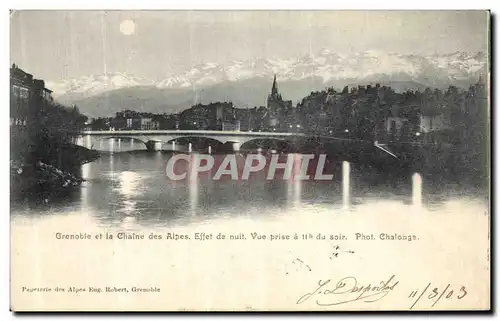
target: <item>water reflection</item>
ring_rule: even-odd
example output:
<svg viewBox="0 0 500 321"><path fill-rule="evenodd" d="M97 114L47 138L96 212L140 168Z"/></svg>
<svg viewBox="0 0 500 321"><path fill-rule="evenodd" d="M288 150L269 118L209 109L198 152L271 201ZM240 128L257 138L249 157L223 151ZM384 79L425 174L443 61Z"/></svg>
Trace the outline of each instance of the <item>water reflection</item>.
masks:
<svg viewBox="0 0 500 321"><path fill-rule="evenodd" d="M136 202L134 198L139 195L138 188L140 177L137 173L128 171L120 172L119 179L119 186L117 190L119 191L122 204L121 205L119 211L127 215L133 215L135 212Z"/></svg>
<svg viewBox="0 0 500 321"><path fill-rule="evenodd" d="M412 177L412 204L415 206L419 206L419 208L422 204L422 179L420 174L419 173L415 173Z"/></svg>
<svg viewBox="0 0 500 321"><path fill-rule="evenodd" d="M293 162L290 179L286 180L287 184L287 201L288 207L296 207L300 206L301 202L301 198L302 188L303 181L295 178L301 175L301 167L300 154L292 154L292 160Z"/></svg>
<svg viewBox="0 0 500 321"><path fill-rule="evenodd" d="M85 181L82 185L80 189L81 205L81 209L83 210L89 207L89 194L88 183L89 182ZM91 168L93 165L92 161L91 163L84 164L82 167L82 178L86 180L87 180L90 176Z"/></svg>
<svg viewBox="0 0 500 321"><path fill-rule="evenodd" d="M192 215L196 215L197 210L198 206L198 198L199 194L198 181L198 176L196 175L188 182L189 190L189 201L191 213Z"/></svg>
<svg viewBox="0 0 500 321"><path fill-rule="evenodd" d="M342 191L343 207L344 209L348 209L350 205L350 163L346 161L342 161Z"/></svg>
<svg viewBox="0 0 500 321"><path fill-rule="evenodd" d="M403 209L413 204L420 204L430 209L437 208L452 199L483 201L487 204L487 194L479 190L438 180L420 175L417 181L410 176L401 179L395 184L388 184L386 177L375 174L350 164L348 173L340 163L332 181L319 182L295 180L266 180L266 173L260 173L253 179L245 181L234 181L230 179L212 180L213 175L194 175L195 180L179 181L168 180L165 174L166 163L172 154L163 152L150 153L144 152L126 152L121 153L105 154L97 161L82 166L82 176L87 180L72 197L61 198L58 202L52 199L46 204L24 206L21 204L12 208L13 215L68 215L76 211L95 218L105 226L117 226L128 229L138 225L159 225L186 224L223 217L248 216L255 218L272 215L286 215L291 211L301 211L313 217L316 213L326 211L335 214L348 202L352 212L360 205L376 204L381 201L392 202ZM295 153L293 174L300 173L300 164L296 161L300 155ZM199 156L191 154L194 159ZM122 148L130 144L122 144Z"/></svg>

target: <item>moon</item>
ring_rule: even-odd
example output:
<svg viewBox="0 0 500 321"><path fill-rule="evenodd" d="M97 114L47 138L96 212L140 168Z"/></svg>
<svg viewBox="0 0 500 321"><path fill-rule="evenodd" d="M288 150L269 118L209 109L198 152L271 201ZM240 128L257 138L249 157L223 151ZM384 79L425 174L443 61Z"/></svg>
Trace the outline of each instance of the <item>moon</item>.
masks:
<svg viewBox="0 0 500 321"><path fill-rule="evenodd" d="M135 27L136 27L135 23L131 20L123 20L120 24L120 32L125 35L130 36L128 35L133 35L135 32Z"/></svg>

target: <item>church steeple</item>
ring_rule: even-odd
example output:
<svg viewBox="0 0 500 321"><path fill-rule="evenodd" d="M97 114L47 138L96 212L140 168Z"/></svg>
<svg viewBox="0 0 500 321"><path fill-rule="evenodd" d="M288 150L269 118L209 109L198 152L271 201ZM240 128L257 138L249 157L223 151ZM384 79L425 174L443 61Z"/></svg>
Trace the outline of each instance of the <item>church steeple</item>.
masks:
<svg viewBox="0 0 500 321"><path fill-rule="evenodd" d="M268 96L267 103L268 108L274 109L278 108L282 108L280 107L283 103L283 100L278 88L276 77L276 73L274 76L271 92Z"/></svg>
<svg viewBox="0 0 500 321"><path fill-rule="evenodd" d="M278 91L276 79L276 75L274 75L274 78L272 87L271 96L276 97L276 96L278 93Z"/></svg>

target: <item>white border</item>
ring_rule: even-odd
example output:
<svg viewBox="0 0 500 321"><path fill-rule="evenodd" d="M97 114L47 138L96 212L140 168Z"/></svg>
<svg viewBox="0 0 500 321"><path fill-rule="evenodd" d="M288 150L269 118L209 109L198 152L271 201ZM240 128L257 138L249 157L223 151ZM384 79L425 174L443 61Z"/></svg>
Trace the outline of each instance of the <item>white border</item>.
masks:
<svg viewBox="0 0 500 321"><path fill-rule="evenodd" d="M42 4L38 1L34 1L20 0L16 1L10 0L11 4L8 8L25 9L123 9L131 10L134 9L174 9L178 10L193 9L214 9L231 10L244 9L267 10L309 10L324 9L347 10L366 10L370 9L375 10L395 10L399 9L412 10L459 10L486 9L494 7L495 1L491 0L468 1L464 0L456 0L452 2L429 1L429 0L418 1L418 6L410 2L384 0L374 1L367 1L359 0L355 2L344 1L335 3L330 1L313 0L303 1L292 0L286 1L268 1L264 0L242 1L212 1L194 0L172 1L162 1L146 0L142 1L120 0L109 0L105 1L93 0L78 2L71 2L63 0L54 0L44 1Z"/></svg>
<svg viewBox="0 0 500 321"><path fill-rule="evenodd" d="M0 34L2 46L1 57L4 67L1 71L1 86L4 90L1 96L4 103L2 104L0 122L1 137L4 142L9 141L3 137L9 137L8 96L6 88L8 83L9 31L9 20L8 9L125 9L129 10L138 9L206 9L210 10L219 9L299 9L303 10L324 9L344 9L359 10L364 9L419 10L423 9L430 10L445 9L449 10L468 9L492 9L492 13L500 13L499 0L485 0L465 1L459 0L449 1L421 0L417 2L411 2L380 0L375 1L359 0L355 2L341 1L337 2L312 0L302 1L293 0L285 1L253 0L237 1L210 1L196 0L171 1L145 0L138 1L120 0L88 0L79 2L63 0L30 1L18 0L4 0L1 5L2 9L0 17ZM1 281L0 285L2 308L0 312L1 320L11 320L15 317L9 310L9 297L10 293L9 276L9 246L10 236L9 231L10 225L9 216L9 177L7 173L8 161L8 151L5 151L1 160L0 200L2 217L3 221L1 225L2 246L0 247L1 267ZM337 318L341 317L355 318L361 318L366 315L329 315ZM105 316L94 316L84 315L83 318L104 319ZM443 316L443 319L455 320L456 316ZM148 316L129 316L133 319L141 319ZM497 81L491 91L497 93ZM498 129L494 141L500 141ZM62 320L71 316L59 316L56 320ZM47 319L56 319L56 316L43 316ZM494 123L499 124L497 111ZM472 316L468 315L467 318L477 318L481 315ZM417 318L426 318L426 315L418 315ZM496 305L498 309L498 295L496 295ZM251 317L268 318L260 315ZM169 318L180 316L170 314ZM497 53L496 45L493 52ZM491 71L496 75L496 70ZM491 264L495 266L496 261ZM495 233L497 230L494 225Z"/></svg>

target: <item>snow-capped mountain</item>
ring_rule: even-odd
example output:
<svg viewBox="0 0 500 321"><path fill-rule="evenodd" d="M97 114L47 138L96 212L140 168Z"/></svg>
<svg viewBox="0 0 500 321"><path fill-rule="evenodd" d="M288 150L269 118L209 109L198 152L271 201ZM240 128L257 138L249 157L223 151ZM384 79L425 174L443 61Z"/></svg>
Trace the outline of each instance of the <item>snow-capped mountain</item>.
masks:
<svg viewBox="0 0 500 321"><path fill-rule="evenodd" d="M75 98L92 96L97 94L122 88L142 86L150 86L155 85L153 81L137 77L123 73L106 73L108 74L91 75L73 79L65 80L61 82L55 82L47 81L45 85L53 91L55 97L66 95L76 96Z"/></svg>
<svg viewBox="0 0 500 321"><path fill-rule="evenodd" d="M362 52L345 54L339 53L326 49L322 49L318 53L305 55L297 58L285 60L260 58L248 61L233 61L225 65L214 63L204 63L195 65L186 72L168 77L160 81L149 80L122 73L112 73L105 75L94 75L62 81L58 83L48 82L48 86L53 90L56 97L69 94L73 96L87 97L104 92L122 88L141 86L155 86L159 88L179 89L184 88L201 88L227 81L236 82L256 78L272 78L275 73L281 82L317 77L321 78L324 84L336 83L345 79L362 81L374 79L383 75L386 79L395 76L396 80L413 81L429 85L452 83L473 77L478 73L486 69L486 56L482 53L473 53L457 52L445 55L432 55L428 56L410 55L372 50Z"/></svg>
<svg viewBox="0 0 500 321"><path fill-rule="evenodd" d="M84 113L94 116L104 116L124 108L128 108L154 112L165 112L189 108L192 104L218 101L232 101L243 107L264 106L271 86L273 75L277 75L279 89L284 98L296 102L312 91L319 90L332 86L339 89L346 85L359 85L379 83L393 87L397 91L423 89L430 87L444 88L453 85L465 88L477 81L480 75L487 76L487 58L485 54L458 52L445 55L410 55L372 50L346 54L324 49L316 53L290 59L266 59L262 58L246 61L233 61L226 64L210 63L201 63L182 73L170 76L158 81L143 79L122 73L110 73L106 75L94 75L53 83L47 82L47 87L53 90L55 98L64 103L76 103Z"/></svg>
<svg viewBox="0 0 500 321"><path fill-rule="evenodd" d="M398 75L398 78L405 74L407 80L426 82L433 80L440 82L459 80L471 77L487 64L483 54L457 53L446 55L422 56L391 53L373 50L357 53L345 54L337 53L324 48L315 55L311 54L288 60L258 59L250 61L235 61L225 65L209 63L194 66L187 72L167 78L157 83L157 87L164 88L201 87L225 81L238 81L258 77L271 77L276 73L281 81L298 80L313 77L320 77L324 83L346 79L356 79L363 80L379 75Z"/></svg>
<svg viewBox="0 0 500 321"><path fill-rule="evenodd" d="M439 68L450 71L449 72L450 77L456 78L460 78L467 77L476 73L486 66L487 59L484 53L480 52L474 54L462 52L456 52L454 53L440 56L438 55L428 57L428 60L433 64Z"/></svg>

